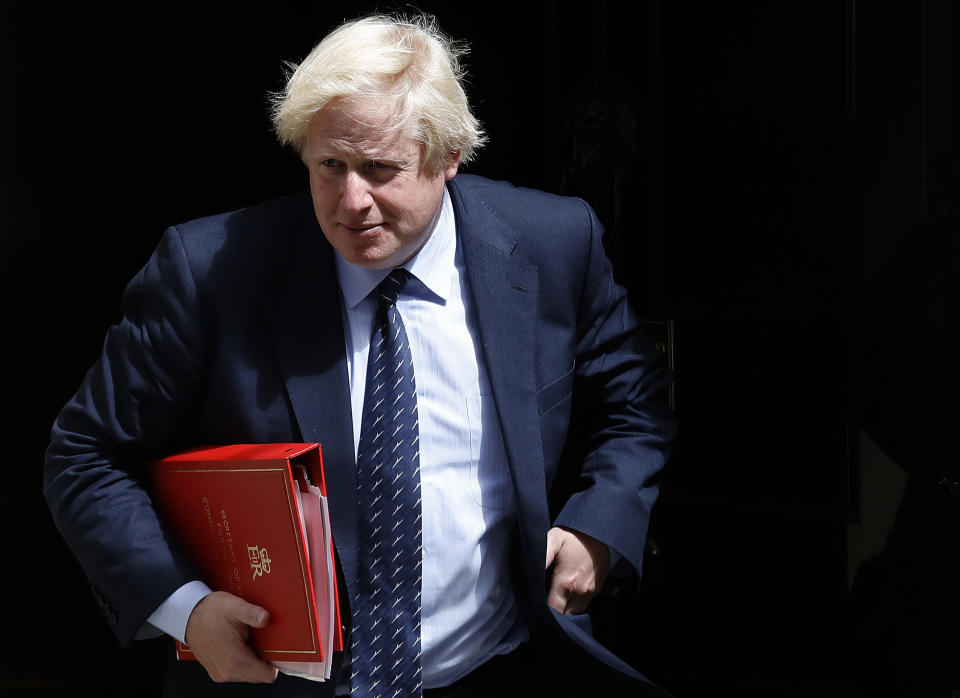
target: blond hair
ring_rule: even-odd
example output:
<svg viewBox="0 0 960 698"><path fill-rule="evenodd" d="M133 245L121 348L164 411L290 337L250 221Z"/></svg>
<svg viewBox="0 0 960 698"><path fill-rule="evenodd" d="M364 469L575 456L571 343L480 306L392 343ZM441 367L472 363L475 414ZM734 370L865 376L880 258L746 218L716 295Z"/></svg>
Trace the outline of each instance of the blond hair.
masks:
<svg viewBox="0 0 960 698"><path fill-rule="evenodd" d="M385 98L395 103L396 125L423 146L423 162L430 171L440 171L449 161L450 154L458 151L462 162L469 162L486 139L478 121L471 112L462 85L464 76L458 59L467 51L440 33L432 16L422 15L409 18L374 15L343 24L326 36L297 67L293 66L283 91L273 96L272 119L278 139L285 145L290 145L303 155L310 121L318 111L336 102L360 98Z"/></svg>

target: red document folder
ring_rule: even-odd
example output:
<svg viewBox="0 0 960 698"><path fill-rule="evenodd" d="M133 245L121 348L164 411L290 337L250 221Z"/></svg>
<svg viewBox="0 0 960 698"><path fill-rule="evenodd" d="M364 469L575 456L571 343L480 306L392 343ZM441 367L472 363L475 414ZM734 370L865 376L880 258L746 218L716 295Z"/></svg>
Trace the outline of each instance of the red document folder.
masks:
<svg viewBox="0 0 960 698"><path fill-rule="evenodd" d="M318 662L328 666L330 651L343 649L334 573L333 550L317 538L329 540L329 518L305 532L300 496L308 483L325 500L326 493L321 450L319 444L245 444L194 449L153 462L150 471L153 499L160 514L211 589L227 591L270 611L271 621L264 629L252 629L250 643L265 661L307 663L315 670ZM178 642L178 658L193 659L188 647ZM329 559L316 560L318 551Z"/></svg>

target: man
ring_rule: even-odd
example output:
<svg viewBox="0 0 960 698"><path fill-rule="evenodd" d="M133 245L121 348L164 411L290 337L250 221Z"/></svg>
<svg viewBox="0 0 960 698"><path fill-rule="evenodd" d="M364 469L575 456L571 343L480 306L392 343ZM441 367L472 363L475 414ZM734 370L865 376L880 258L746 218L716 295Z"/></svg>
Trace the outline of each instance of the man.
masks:
<svg viewBox="0 0 960 698"><path fill-rule="evenodd" d="M601 248L601 225L584 203L456 173L484 141L461 87L455 52L429 21L373 17L344 25L326 37L294 72L275 106L274 121L281 141L297 147L309 171L310 197L298 195L172 228L124 294L124 320L109 332L102 357L55 422L45 468L45 490L59 528L84 566L109 621L123 644L161 630L190 644L200 662L170 664L167 695L210 695L243 691L265 695L376 695L389 682L388 695L580 694L615 680L636 691L658 690L594 641L571 614L582 614L612 566L640 569L648 516L657 492L652 480L666 458L673 427L663 396L668 380L657 352L638 328ZM322 685L280 674L245 645L249 630L269 623L269 610L205 587L155 514L142 483L145 461L195 444L318 441L323 444L348 650L335 658L334 680ZM407 537L390 568L380 558L380 494L372 494L390 467L394 544ZM380 429L386 394L397 429ZM396 382L379 379L387 347ZM384 647L383 626L401 640Z"/></svg>

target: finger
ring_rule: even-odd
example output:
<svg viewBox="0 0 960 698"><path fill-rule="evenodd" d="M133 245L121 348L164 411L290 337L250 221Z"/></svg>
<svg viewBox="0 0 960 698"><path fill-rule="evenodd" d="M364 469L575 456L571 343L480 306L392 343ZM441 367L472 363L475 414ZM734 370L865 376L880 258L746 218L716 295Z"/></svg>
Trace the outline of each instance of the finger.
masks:
<svg viewBox="0 0 960 698"><path fill-rule="evenodd" d="M562 613L567 613L567 600L566 591L563 586L559 583L554 575L551 581L547 596L547 602L550 607Z"/></svg>
<svg viewBox="0 0 960 698"><path fill-rule="evenodd" d="M260 659L248 645L244 645L241 651L243 655L241 662L241 681L252 683L271 683L275 681L277 676L278 671L275 667Z"/></svg>
<svg viewBox="0 0 960 698"><path fill-rule="evenodd" d="M235 670L239 673L239 680L254 683L271 683L276 679L277 673L276 668L259 658L250 646L243 642L238 648L238 656L236 660ZM263 628L269 623L270 615L266 609L250 603L236 597L236 605L230 610L234 623L239 624L242 629L241 638L245 639L249 631L243 626L248 626L252 628Z"/></svg>
<svg viewBox="0 0 960 698"><path fill-rule="evenodd" d="M249 646L242 644L221 648L215 658L200 658L210 677L216 683L237 682L254 683L272 683L276 677L276 672L275 668L262 661Z"/></svg>
<svg viewBox="0 0 960 698"><path fill-rule="evenodd" d="M595 543L603 548L602 552L608 553L605 546L586 535L559 527L555 527L548 532L548 566L551 566L550 581L547 597L548 605L565 614L576 614L585 612L589 602L596 592L596 554L591 548Z"/></svg>
<svg viewBox="0 0 960 698"><path fill-rule="evenodd" d="M247 643L251 627L261 627L269 621L269 614L266 610L226 592L218 591L208 595L196 605L188 621L186 638L196 657L207 671L211 679L217 683L238 682L272 683L276 678L276 670L257 656Z"/></svg>

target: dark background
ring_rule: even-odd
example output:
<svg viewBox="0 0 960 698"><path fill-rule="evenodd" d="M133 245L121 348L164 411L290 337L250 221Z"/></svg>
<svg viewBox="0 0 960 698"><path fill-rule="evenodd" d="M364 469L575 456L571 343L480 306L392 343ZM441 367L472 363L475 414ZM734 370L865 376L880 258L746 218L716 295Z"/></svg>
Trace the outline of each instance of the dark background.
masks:
<svg viewBox="0 0 960 698"><path fill-rule="evenodd" d="M681 436L655 513L644 581L596 602L597 630L642 672L683 696L956 696L960 690L960 477L958 473L957 302L960 183L957 1L755 3L663 2L571 4L544 0L528 3L422 4L448 33L471 43L469 93L491 141L468 171L588 199L606 224L608 250L637 307L661 335L669 322ZM234 4L127 4L93 1L60 7L39 1L0 11L2 228L8 385L2 522L4 605L1 694L58 697L87 687L102 695L156 694L165 641L123 654L102 620L80 570L54 529L41 496L41 461L51 422L98 354L105 329L119 318L119 295L169 224L246 205L304 186L305 172L294 154L278 148L270 132L265 93L283 86L283 61L299 61L323 34L344 18L401 5L335 2L242 9Z"/></svg>

